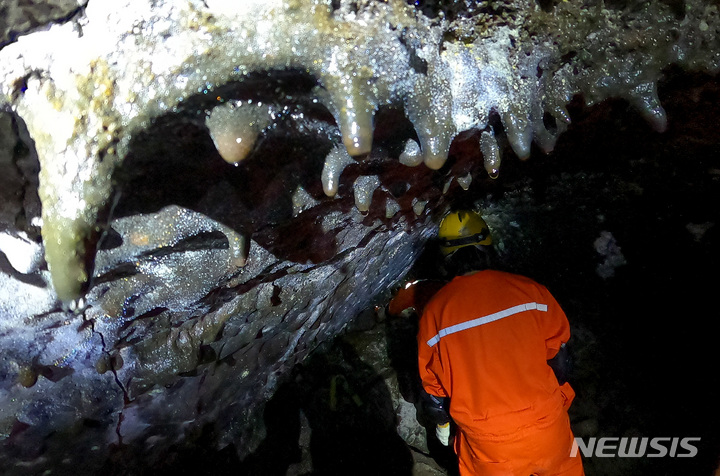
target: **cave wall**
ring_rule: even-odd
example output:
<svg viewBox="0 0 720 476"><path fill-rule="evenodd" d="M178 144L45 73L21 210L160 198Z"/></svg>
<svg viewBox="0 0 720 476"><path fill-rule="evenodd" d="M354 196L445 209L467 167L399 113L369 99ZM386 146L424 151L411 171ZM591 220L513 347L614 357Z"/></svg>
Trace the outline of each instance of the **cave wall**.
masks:
<svg viewBox="0 0 720 476"><path fill-rule="evenodd" d="M674 129L657 83L695 70L713 74L718 69L717 8L702 2L494 2L412 5L405 2L153 2L129 1L64 5L59 12L53 2L12 3L19 20L5 29L0 52L2 201L0 215L2 300L0 380L2 457L11 464L8 474L75 468L80 460L90 473L114 458L135 458L152 466L170 448L203 438L247 456L265 436L258 414L285 374L321 342L337 334L356 314L386 299L388 291L409 271L449 203L483 207L504 251L517 269L550 283L575 279L569 270L548 274L548 257L600 240L579 255L598 264L607 279L630 257L617 251L627 239L609 217L562 202L564 184L570 197L580 188L602 188L605 201L645 193L650 204L663 195L654 188L612 179L606 167L622 167L602 157L608 151L584 150L582 138L558 143L558 156L578 154L578 170L569 161L554 161L553 149L584 108L618 97L624 114L643 119L644 135ZM556 243L544 212L566 208L585 237ZM656 156L637 153L630 174L679 174L655 164ZM613 135L612 109L597 108L594 131ZM227 152L218 137L229 132L253 144L248 150ZM703 214L688 222L701 227L713 221ZM681 150L690 162L703 152ZM712 93L696 92L699 102Z"/></svg>

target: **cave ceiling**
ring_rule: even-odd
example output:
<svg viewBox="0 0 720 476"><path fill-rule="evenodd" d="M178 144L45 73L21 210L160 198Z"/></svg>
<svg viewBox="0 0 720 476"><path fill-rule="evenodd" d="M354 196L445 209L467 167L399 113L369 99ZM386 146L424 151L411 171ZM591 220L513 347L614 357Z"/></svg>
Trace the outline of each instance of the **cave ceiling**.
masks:
<svg viewBox="0 0 720 476"><path fill-rule="evenodd" d="M716 132L702 129L718 118L705 104L719 99L715 76L720 66L719 7L704 1L495 1L309 0L65 1L5 2L0 30L0 290L0 456L11 465L10 475L76 463L75 451L91 471L104 465L111 447L168 448L210 427L218 448L231 444L244 457L261 439L253 427L261 404L271 396L286 373L321 343L338 334L354 316L387 300L389 291L412 270L440 217L452 206L483 207L505 255L512 255L518 271L530 269L551 281L564 275L543 276L546 255L531 251L539 245L559 253L543 213L564 208L563 197L572 197L588 215L572 219L603 239L605 268L592 270L609 279L625 259L613 254L615 236L594 229L607 219L591 199L601 196L606 211L649 188L655 170L664 185L670 174L699 196L707 190L693 180L715 184L720 168L709 156L683 167L677 162L717 150ZM701 237L713 224L701 215L690 218L691 233ZM638 141L619 150L588 145L628 139L630 129Z"/></svg>

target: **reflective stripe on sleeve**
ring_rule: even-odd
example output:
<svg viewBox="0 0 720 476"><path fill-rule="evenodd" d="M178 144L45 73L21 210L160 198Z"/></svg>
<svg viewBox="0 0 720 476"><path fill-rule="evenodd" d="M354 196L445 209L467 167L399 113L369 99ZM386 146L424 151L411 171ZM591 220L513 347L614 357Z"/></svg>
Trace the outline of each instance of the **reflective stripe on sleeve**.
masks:
<svg viewBox="0 0 720 476"><path fill-rule="evenodd" d="M427 341L427 345L431 347L438 343L440 339L448 335L499 320L524 311L535 310L547 312L547 304L532 302L511 307L486 316L450 326L441 330L433 337Z"/></svg>

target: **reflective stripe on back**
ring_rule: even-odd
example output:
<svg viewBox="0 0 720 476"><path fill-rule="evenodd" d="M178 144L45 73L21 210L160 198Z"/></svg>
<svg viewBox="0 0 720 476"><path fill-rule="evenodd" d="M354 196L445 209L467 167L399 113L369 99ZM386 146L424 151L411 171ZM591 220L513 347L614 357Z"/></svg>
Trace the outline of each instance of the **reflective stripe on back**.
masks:
<svg viewBox="0 0 720 476"><path fill-rule="evenodd" d="M440 339L448 335L465 330L476 327L505 318L518 313L531 310L538 310L543 312L547 312L547 304L543 304L532 302L519 305L482 317L450 326L439 331L434 337L427 341L427 345L431 347L438 343Z"/></svg>

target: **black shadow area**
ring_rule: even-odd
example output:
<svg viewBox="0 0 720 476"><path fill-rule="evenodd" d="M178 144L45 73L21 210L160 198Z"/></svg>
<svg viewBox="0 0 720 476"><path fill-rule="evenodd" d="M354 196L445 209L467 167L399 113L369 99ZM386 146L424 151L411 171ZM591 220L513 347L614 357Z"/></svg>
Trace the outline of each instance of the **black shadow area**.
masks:
<svg viewBox="0 0 720 476"><path fill-rule="evenodd" d="M397 433L395 411L389 391L382 377L361 360L353 348L341 339L337 339L327 352L318 352L297 369L294 381L296 397L311 429L310 449L313 466L312 476L349 475L412 475L413 460L410 450Z"/></svg>

